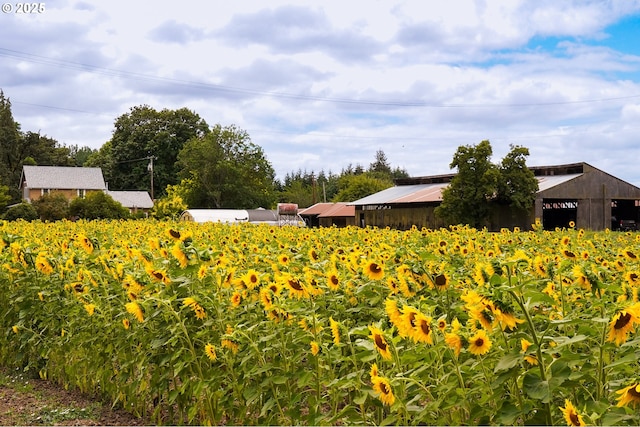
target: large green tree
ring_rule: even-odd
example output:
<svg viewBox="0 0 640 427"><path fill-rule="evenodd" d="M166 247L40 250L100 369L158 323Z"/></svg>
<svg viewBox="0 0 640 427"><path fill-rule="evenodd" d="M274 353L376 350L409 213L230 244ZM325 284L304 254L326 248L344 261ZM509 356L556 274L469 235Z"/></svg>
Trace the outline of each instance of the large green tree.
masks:
<svg viewBox="0 0 640 427"><path fill-rule="evenodd" d="M497 193L500 176L500 170L491 162L492 148L489 141L485 140L474 146L460 146L454 155L450 168L457 168L457 173L452 179L449 186L443 190L443 199L441 205L436 210L436 214L451 224L467 224L474 227L485 226L491 212L491 201Z"/></svg>
<svg viewBox="0 0 640 427"><path fill-rule="evenodd" d="M19 151L22 137L19 124L14 120L12 112L10 99L6 98L3 91L0 89L0 183L8 186L13 199L18 197L17 190L20 171L22 166L21 162L24 157L20 157Z"/></svg>
<svg viewBox="0 0 640 427"><path fill-rule="evenodd" d="M529 155L529 150L525 147L510 145L510 151L503 159L500 166L500 178L496 202L509 205L513 209L523 211L529 210L533 207L538 189L538 182L532 170L527 167L526 163L526 159Z"/></svg>
<svg viewBox="0 0 640 427"><path fill-rule="evenodd" d="M177 170L175 164L178 154L188 140L205 136L209 131L208 125L199 115L185 108L174 110L165 109L158 111L146 105L132 107L129 112L118 117L115 122L112 137L103 147L88 160L87 165L102 167L105 179L109 184L109 188L115 190L147 190L156 197L163 195L167 185L177 184ZM150 168L153 156L153 169ZM153 189L150 185L153 177Z"/></svg>
<svg viewBox="0 0 640 427"><path fill-rule="evenodd" d="M38 132L22 132L19 123L14 120L11 108L11 103L0 88L0 183L8 186L12 200L16 202L20 200L22 195L18 192L23 165L73 166L77 164L75 156L82 150L91 150L85 147L81 149L68 147L60 144L53 138L42 135Z"/></svg>
<svg viewBox="0 0 640 427"><path fill-rule="evenodd" d="M262 148L252 142L247 132L233 125L224 127L217 123L208 133L190 139L179 153L176 165L179 169L179 178L192 180L193 186L186 201L189 207L196 208L243 208L272 207L276 199L274 180L275 174L272 166L265 156Z"/></svg>

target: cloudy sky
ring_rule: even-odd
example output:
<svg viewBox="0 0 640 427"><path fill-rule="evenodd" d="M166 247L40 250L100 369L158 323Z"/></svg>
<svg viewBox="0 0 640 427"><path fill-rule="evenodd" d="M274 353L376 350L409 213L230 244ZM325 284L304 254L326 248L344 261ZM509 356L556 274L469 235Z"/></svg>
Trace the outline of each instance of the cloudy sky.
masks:
<svg viewBox="0 0 640 427"><path fill-rule="evenodd" d="M19 13L20 3L4 0L0 17L0 87L11 101L14 117L25 131L38 131L64 144L98 148L112 137L114 119L143 103L159 110L187 107L211 124L235 125L249 132L253 142L261 146L280 179L293 170L339 172L350 164L368 167L378 150L383 150L392 166L403 167L413 176L447 173L457 147L491 140L496 164L509 150L510 144L529 147L531 167L584 161L640 187L640 0L468 0L427 1L323 0L220 1L216 0L115 0L103 1L47 0L33 13Z"/></svg>

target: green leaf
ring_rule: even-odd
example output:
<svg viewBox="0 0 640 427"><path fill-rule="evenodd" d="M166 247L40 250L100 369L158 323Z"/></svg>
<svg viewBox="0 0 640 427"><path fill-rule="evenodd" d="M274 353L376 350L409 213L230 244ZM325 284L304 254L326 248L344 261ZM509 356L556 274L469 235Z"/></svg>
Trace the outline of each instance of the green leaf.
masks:
<svg viewBox="0 0 640 427"><path fill-rule="evenodd" d="M568 345L576 344L585 340L588 338L586 335L579 334L572 337L571 338L567 337L554 337L553 340L557 345L553 347L549 350L555 353L558 348Z"/></svg>
<svg viewBox="0 0 640 427"><path fill-rule="evenodd" d="M353 402L357 405L362 405L366 402L368 395L367 393L361 393L360 395L353 399Z"/></svg>
<svg viewBox="0 0 640 427"><path fill-rule="evenodd" d="M275 405L276 403L275 399L271 396L265 403L262 408L260 413L260 417L264 417Z"/></svg>
<svg viewBox="0 0 640 427"><path fill-rule="evenodd" d="M275 376L271 377L271 382L274 384L284 384L286 383L288 379L286 376L280 375L279 376Z"/></svg>
<svg viewBox="0 0 640 427"><path fill-rule="evenodd" d="M500 425L515 425L515 420L521 415L521 411L514 404L510 402L505 402L502 406L497 412L495 421Z"/></svg>
<svg viewBox="0 0 640 427"><path fill-rule="evenodd" d="M494 369L494 374L499 372L508 370L518 365L523 358L523 354L517 353L515 354L507 354L500 358L496 365Z"/></svg>
<svg viewBox="0 0 640 427"><path fill-rule="evenodd" d="M539 377L527 371L523 379L523 387L526 394L533 399L539 400L544 403L548 403L551 399L551 395L550 391L549 382L545 380L544 381Z"/></svg>

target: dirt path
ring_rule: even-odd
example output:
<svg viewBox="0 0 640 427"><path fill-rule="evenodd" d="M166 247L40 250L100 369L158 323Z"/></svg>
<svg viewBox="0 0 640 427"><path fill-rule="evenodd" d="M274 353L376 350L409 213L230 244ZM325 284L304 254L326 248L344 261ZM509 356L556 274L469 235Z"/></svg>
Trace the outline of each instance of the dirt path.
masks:
<svg viewBox="0 0 640 427"><path fill-rule="evenodd" d="M110 406L90 397L74 391L68 391L50 382L26 377L21 372L0 368L0 426L53 425L80 426L78 425L125 426L150 425L144 421L123 410L113 410Z"/></svg>

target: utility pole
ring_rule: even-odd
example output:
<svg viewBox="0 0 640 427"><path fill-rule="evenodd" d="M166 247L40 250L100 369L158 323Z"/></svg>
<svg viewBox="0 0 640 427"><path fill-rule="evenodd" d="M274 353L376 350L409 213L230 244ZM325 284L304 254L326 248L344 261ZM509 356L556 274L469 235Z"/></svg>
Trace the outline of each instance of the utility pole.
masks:
<svg viewBox="0 0 640 427"><path fill-rule="evenodd" d="M148 165L148 169L150 173L150 193L151 199L153 202L154 198L154 193L153 174L154 176L153 169L153 160L154 158L155 157L151 156L147 158L151 161Z"/></svg>
<svg viewBox="0 0 640 427"><path fill-rule="evenodd" d="M153 156L146 156L148 157L139 158L117 162L117 164L135 162L145 160L149 160L149 165L148 163L147 170L149 171L150 175L150 195L153 202L154 198L154 167L153 162L155 157Z"/></svg>

